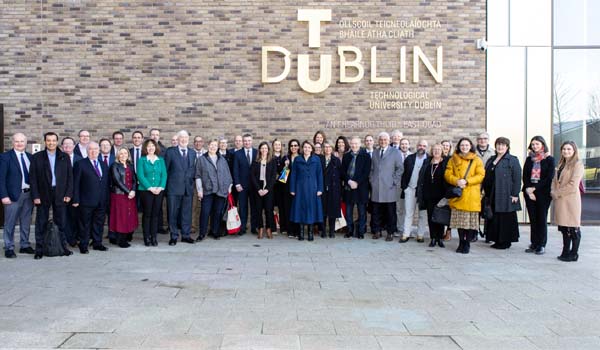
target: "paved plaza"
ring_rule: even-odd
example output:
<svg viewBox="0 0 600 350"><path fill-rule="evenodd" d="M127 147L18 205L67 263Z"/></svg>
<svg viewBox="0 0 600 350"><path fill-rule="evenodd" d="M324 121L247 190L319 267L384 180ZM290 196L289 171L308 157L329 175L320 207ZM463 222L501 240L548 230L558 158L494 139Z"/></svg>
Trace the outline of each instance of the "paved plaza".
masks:
<svg viewBox="0 0 600 350"><path fill-rule="evenodd" d="M167 245L163 235L158 248L145 248L137 236L131 249L112 248L107 252L90 251L89 255L34 260L32 256L20 254L17 259L0 259L0 348L46 348L95 349L99 348L232 349L323 349L391 350L404 349L600 349L600 227L584 227L579 263L565 263L557 260L562 242L555 227L550 228L547 255L539 256L523 253L529 241L528 227L521 226L521 241L507 251L493 250L482 241L472 244L472 254L464 255L453 252L457 245L456 233L445 249L427 247L412 240L404 245L376 240L320 239L310 242L300 242L277 235L274 240L258 240L251 235L206 241L192 245L179 243L173 247Z"/></svg>

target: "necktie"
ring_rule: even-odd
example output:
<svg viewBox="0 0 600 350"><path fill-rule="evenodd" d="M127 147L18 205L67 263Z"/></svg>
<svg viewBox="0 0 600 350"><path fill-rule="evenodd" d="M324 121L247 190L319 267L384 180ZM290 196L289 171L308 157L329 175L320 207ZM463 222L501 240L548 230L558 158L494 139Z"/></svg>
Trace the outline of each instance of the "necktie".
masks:
<svg viewBox="0 0 600 350"><path fill-rule="evenodd" d="M380 158L383 158L384 151L385 150L381 149L380 154Z"/></svg>
<svg viewBox="0 0 600 350"><path fill-rule="evenodd" d="M23 170L23 176L25 184L29 185L30 184L28 168L27 169L26 163L24 157L24 153L21 153L21 159L20 159Z"/></svg>
<svg viewBox="0 0 600 350"><path fill-rule="evenodd" d="M247 158L248 164L251 164L251 159L250 150L247 150Z"/></svg>
<svg viewBox="0 0 600 350"><path fill-rule="evenodd" d="M134 168L137 169L137 164L140 157L140 150L141 149L137 148L136 149L135 161Z"/></svg>
<svg viewBox="0 0 600 350"><path fill-rule="evenodd" d="M101 178L101 175L97 160L94 160L94 165L95 171L98 177Z"/></svg>
<svg viewBox="0 0 600 350"><path fill-rule="evenodd" d="M108 156L104 156L104 163L108 166L109 165L108 160Z"/></svg>

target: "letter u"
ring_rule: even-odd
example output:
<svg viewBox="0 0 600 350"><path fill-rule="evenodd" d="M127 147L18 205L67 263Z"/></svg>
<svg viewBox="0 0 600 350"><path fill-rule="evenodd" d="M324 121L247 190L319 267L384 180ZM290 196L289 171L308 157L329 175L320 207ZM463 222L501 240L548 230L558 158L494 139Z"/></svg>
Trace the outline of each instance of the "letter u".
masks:
<svg viewBox="0 0 600 350"><path fill-rule="evenodd" d="M298 57L298 77L297 77L299 85L304 91L311 93L319 93L325 91L331 83L332 73L332 55L320 55L320 72L319 79L315 81L310 79L309 66L309 54L299 54Z"/></svg>

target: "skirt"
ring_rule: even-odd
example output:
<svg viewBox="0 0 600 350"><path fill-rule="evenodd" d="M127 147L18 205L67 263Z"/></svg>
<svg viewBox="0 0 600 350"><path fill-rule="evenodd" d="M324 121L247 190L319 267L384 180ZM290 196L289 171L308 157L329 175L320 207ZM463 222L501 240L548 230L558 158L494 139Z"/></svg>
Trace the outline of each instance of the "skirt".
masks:
<svg viewBox="0 0 600 350"><path fill-rule="evenodd" d="M456 209L451 209L451 218L449 227L457 229L479 230L480 221L479 220L479 212L472 212L464 211Z"/></svg>
<svg viewBox="0 0 600 350"><path fill-rule="evenodd" d="M487 228L486 237L487 239L496 243L504 243L519 242L519 229L518 225L517 212L499 213L494 212L492 219L487 221Z"/></svg>
<svg viewBox="0 0 600 350"><path fill-rule="evenodd" d="M119 233L129 233L134 232L138 225L138 216L136 202L135 198L129 200L128 195L111 193L110 198L110 218L109 227L111 231Z"/></svg>

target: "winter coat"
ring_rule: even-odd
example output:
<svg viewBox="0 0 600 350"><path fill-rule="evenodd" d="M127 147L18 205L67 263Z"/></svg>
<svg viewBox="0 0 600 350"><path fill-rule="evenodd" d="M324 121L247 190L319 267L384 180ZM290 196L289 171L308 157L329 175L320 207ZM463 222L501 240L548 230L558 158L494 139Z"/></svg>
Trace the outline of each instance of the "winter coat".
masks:
<svg viewBox="0 0 600 350"><path fill-rule="evenodd" d="M306 160L302 155L295 158L289 180L290 184L290 193L295 193L292 203L290 217L290 221L301 224L311 224L323 221L323 209L320 196L317 196L317 192L323 192L323 174L320 160L318 156L312 155Z"/></svg>
<svg viewBox="0 0 600 350"><path fill-rule="evenodd" d="M579 188L579 184L584 174L584 167L582 162L578 161L577 163L563 167L559 178L558 171L552 182L551 195L554 200L554 211L555 223L560 226L573 227L581 227L581 196Z"/></svg>
<svg viewBox="0 0 600 350"><path fill-rule="evenodd" d="M372 188L371 200L376 203L389 203L396 202L399 196L400 191L401 179L403 172L403 166L402 157L399 150L389 146L381 158L380 149L375 150L373 154L370 175L370 181Z"/></svg>
<svg viewBox="0 0 600 350"><path fill-rule="evenodd" d="M521 169L519 161L515 156L507 153L502 158L495 166L495 170L492 176L492 171L493 163L496 157L491 157L488 161L485 168L485 176L484 180L485 188L485 198L493 200L493 212L506 213L522 210L520 200L515 203L512 203L511 197L519 197L521 186ZM490 177L493 176L493 181Z"/></svg>
<svg viewBox="0 0 600 350"><path fill-rule="evenodd" d="M484 166L482 160L474 153L470 152L463 157L458 151L448 161L444 177L447 183L452 186L456 186L458 181L465 177L466 170L469 165L470 160L474 160L466 177L467 185L463 189L461 197L449 199L449 204L452 209L470 212L481 212L481 187L485 174Z"/></svg>

